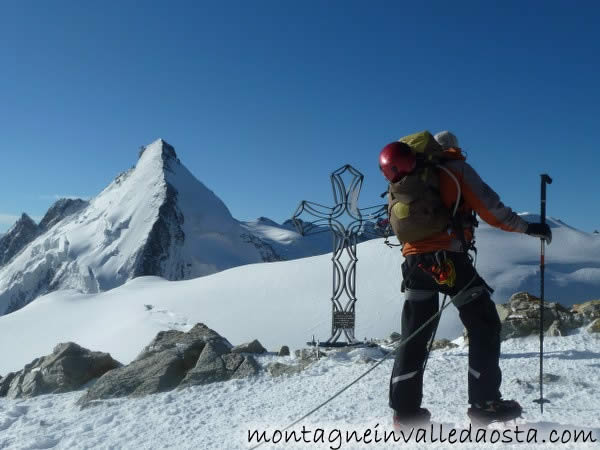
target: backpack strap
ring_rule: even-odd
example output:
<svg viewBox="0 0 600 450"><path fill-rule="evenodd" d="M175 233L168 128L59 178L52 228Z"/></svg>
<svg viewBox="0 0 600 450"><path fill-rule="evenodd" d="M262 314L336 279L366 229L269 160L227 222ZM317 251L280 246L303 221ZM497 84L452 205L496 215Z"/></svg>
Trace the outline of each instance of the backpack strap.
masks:
<svg viewBox="0 0 600 450"><path fill-rule="evenodd" d="M461 243L463 251L470 261L472 262L472 258L468 250L472 250L477 254L477 250L472 241L467 244L464 229L463 214L458 213L458 208L462 199L462 192L459 181L451 171L442 165L438 165L435 166L446 172L455 183L457 188L457 198L454 204L451 216L452 225Z"/></svg>

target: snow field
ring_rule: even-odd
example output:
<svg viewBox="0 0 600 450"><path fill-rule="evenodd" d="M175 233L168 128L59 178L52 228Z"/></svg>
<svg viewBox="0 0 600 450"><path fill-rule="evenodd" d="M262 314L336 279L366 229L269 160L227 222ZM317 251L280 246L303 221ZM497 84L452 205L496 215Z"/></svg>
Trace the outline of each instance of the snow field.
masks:
<svg viewBox="0 0 600 450"><path fill-rule="evenodd" d="M0 399L0 448L21 449L46 448L148 449L161 448L194 449L248 449L248 430L281 430L367 370L374 362L361 362L367 357L379 360L382 353L368 349L356 349L332 358L323 358L298 375L273 378L265 372L254 378L212 384L138 398L106 400L95 406L81 410L74 404L83 392L44 396L23 400ZM504 342L501 364L504 376L503 397L517 399L525 407L524 420L519 420L520 426L538 428L538 439L547 438L551 429L591 429L594 437L600 441L599 394L596 388L600 383L600 339L582 330L576 335L546 339L546 372L560 377L558 381L545 384L546 397L551 400L542 416L533 400L539 396L537 385L538 363L538 342L536 338L514 339ZM311 432L320 427L328 432L335 429L363 432L367 428L379 430L380 436L391 427L391 412L387 405L387 389L393 361L389 359L357 384L294 428L300 433L303 424ZM461 347L433 352L425 376L424 406L430 409L434 421L458 428L467 427L466 409L467 349ZM492 445L488 448L597 448L598 442L585 444ZM337 441L329 443L309 444L262 446L266 448L328 448L337 446ZM399 444L344 444L339 448L398 448ZM275 360L293 365L294 358L268 355L257 358L264 365ZM413 442L409 448L448 448L448 442L418 446ZM457 444L457 448L482 448L481 444ZM516 380L532 383L532 390Z"/></svg>

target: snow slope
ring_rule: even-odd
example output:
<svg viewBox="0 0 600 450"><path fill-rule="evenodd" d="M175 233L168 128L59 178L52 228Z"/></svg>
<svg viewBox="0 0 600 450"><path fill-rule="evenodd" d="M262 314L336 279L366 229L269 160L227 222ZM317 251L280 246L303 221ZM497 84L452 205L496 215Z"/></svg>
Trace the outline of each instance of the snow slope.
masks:
<svg viewBox="0 0 600 450"><path fill-rule="evenodd" d="M314 234L303 236L297 232L292 222L288 221L281 225L267 218L261 217L253 221L241 222L242 226L247 229L249 233L258 238L264 243L270 246L279 257L283 260L288 260L308 257L331 252L332 246L332 234L328 231L321 232Z"/></svg>

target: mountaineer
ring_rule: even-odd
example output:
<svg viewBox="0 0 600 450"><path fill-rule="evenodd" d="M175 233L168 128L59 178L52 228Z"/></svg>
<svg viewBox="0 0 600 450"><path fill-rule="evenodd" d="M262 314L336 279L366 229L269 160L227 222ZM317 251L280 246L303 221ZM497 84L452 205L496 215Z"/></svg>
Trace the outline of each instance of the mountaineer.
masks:
<svg viewBox="0 0 600 450"><path fill-rule="evenodd" d="M500 392L501 372L499 365L500 347L500 319L490 295L492 290L475 270L469 251L474 249L474 230L477 225L477 216L492 226L508 232L525 233L551 242L551 229L544 223L528 223L501 202L499 196L487 185L467 162L454 134L444 131L433 136L426 131L405 137L384 147L379 156L380 168L390 183L388 190L388 209L390 225L401 243L404 260L401 268L403 277L402 288L405 298L402 314L402 336L405 340L438 311L439 293L449 294L469 335L468 400L471 406L467 412L472 422L482 425L497 421L508 421L520 416L522 409L517 401L503 400ZM390 380L389 405L394 411L394 427L400 428L429 423L430 411L421 407L423 388L423 369L427 354L427 346L437 325L434 321L398 350Z"/></svg>

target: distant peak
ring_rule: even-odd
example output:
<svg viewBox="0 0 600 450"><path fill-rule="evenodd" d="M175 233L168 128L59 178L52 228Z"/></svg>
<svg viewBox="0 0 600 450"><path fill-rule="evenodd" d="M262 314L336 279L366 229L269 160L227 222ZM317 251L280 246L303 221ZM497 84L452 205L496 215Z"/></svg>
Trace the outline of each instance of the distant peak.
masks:
<svg viewBox="0 0 600 450"><path fill-rule="evenodd" d="M21 223L34 224L35 226L35 222L25 213L22 213L21 217L20 218L17 222L17 223Z"/></svg>
<svg viewBox="0 0 600 450"><path fill-rule="evenodd" d="M274 221L266 217L262 216L258 218L256 222L260 224L264 224L274 226L278 226L278 224Z"/></svg>
<svg viewBox="0 0 600 450"><path fill-rule="evenodd" d="M8 231L6 234L11 234L18 230L18 231L30 229L33 233L38 227L37 223L32 219L25 213L22 213L21 217L20 217Z"/></svg>

